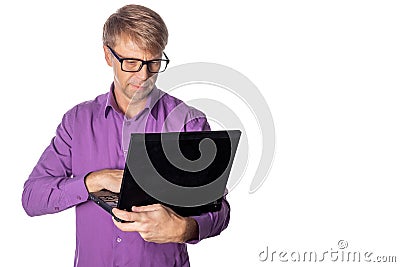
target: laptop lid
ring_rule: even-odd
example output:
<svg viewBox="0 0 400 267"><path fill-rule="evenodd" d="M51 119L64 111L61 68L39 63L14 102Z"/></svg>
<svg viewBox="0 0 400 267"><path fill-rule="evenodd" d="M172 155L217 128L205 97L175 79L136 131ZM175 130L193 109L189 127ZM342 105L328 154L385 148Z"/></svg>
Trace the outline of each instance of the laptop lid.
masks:
<svg viewBox="0 0 400 267"><path fill-rule="evenodd" d="M220 210L222 200L241 134L239 130L219 131L176 132L160 133L131 134L130 144L121 189L118 208L130 211L132 206L140 206L160 203L171 208L180 215L187 216L198 215L205 212Z"/></svg>
<svg viewBox="0 0 400 267"><path fill-rule="evenodd" d="M107 191L90 193L90 198L112 215L112 208L117 207L123 210L131 210L131 206L141 206L159 203L169 207L182 216L192 216L211 211L217 211L221 208L222 200L241 134L239 130L180 132L131 134L131 138L120 191L120 195Z"/></svg>

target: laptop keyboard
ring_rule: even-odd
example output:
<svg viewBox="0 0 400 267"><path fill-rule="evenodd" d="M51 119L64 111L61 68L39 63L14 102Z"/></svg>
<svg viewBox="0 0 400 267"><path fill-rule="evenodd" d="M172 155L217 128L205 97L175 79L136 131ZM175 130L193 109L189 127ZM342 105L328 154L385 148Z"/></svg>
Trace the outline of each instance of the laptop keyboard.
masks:
<svg viewBox="0 0 400 267"><path fill-rule="evenodd" d="M116 204L118 203L118 196L99 196L100 199L108 203L111 203L109 202Z"/></svg>
<svg viewBox="0 0 400 267"><path fill-rule="evenodd" d="M105 201L118 201L118 197L116 196L100 196L100 200L101 199Z"/></svg>

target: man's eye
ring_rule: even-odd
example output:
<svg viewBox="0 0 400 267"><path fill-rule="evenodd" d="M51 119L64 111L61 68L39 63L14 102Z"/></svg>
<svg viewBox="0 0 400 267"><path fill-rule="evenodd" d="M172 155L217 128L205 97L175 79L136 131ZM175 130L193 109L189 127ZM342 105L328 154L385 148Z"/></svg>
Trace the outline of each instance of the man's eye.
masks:
<svg viewBox="0 0 400 267"><path fill-rule="evenodd" d="M161 62L159 61L153 61L149 63L153 66L151 67L156 67L160 66Z"/></svg>
<svg viewBox="0 0 400 267"><path fill-rule="evenodd" d="M132 65L130 66L135 66L140 64L140 61L134 60L125 60L125 64Z"/></svg>

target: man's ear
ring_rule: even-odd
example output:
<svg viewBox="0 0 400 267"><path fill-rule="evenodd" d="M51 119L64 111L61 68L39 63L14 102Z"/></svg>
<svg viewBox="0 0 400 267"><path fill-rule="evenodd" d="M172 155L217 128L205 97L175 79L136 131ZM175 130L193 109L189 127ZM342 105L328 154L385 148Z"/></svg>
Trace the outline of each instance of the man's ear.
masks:
<svg viewBox="0 0 400 267"><path fill-rule="evenodd" d="M105 54L105 59L107 63L111 68L112 65L112 56L110 51L108 47L104 45L103 44L104 56Z"/></svg>

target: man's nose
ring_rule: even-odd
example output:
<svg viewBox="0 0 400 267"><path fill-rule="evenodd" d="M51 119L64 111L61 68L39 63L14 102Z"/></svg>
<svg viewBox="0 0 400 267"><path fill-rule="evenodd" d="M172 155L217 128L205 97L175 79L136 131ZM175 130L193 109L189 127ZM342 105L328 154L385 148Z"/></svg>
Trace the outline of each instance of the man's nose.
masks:
<svg viewBox="0 0 400 267"><path fill-rule="evenodd" d="M137 77L143 81L147 80L151 75L152 74L148 72L148 70L147 65L143 65L141 69L137 73Z"/></svg>

